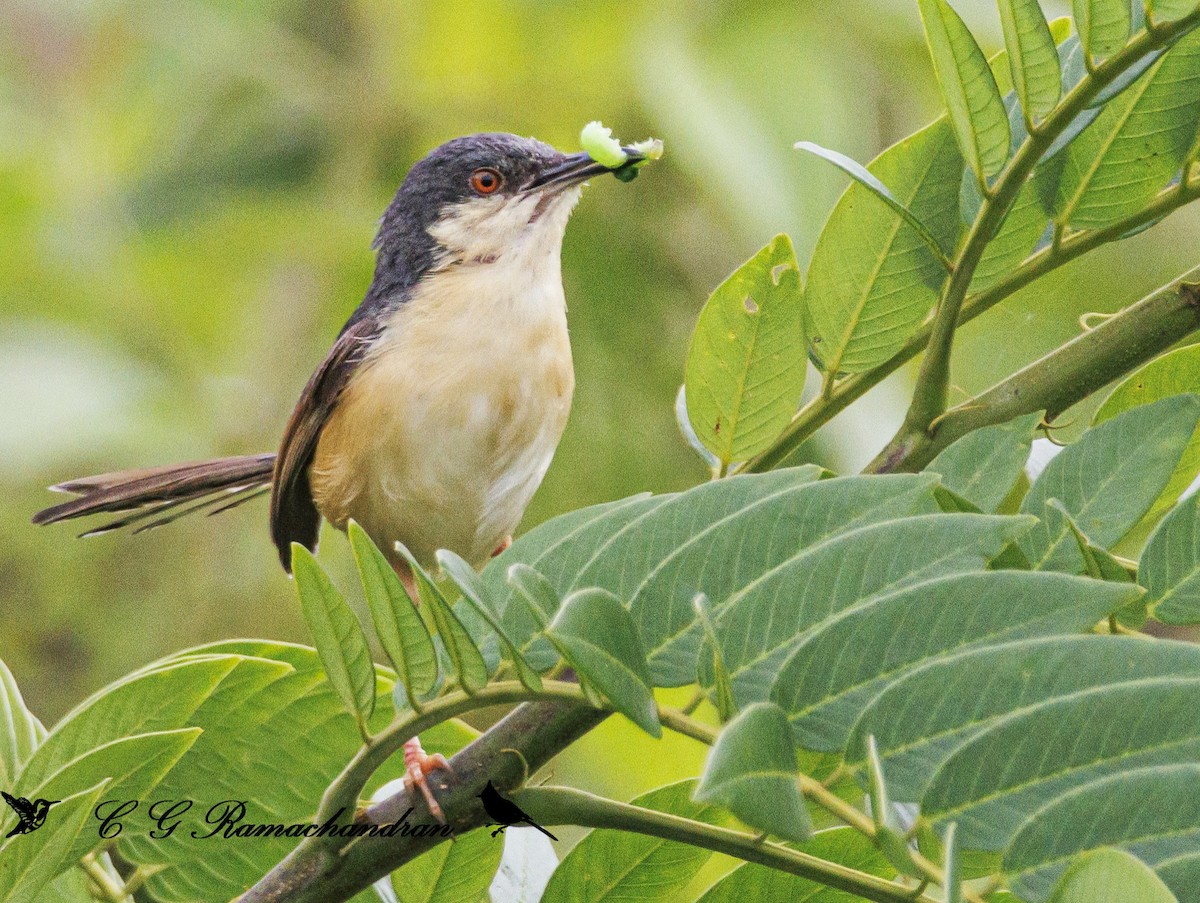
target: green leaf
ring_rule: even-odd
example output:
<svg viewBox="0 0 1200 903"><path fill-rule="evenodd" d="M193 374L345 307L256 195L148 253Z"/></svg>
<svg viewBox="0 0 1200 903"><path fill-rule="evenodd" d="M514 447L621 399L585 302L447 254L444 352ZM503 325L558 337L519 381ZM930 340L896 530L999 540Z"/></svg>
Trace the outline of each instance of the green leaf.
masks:
<svg viewBox="0 0 1200 903"><path fill-rule="evenodd" d="M1128 583L1132 581L1132 577L1107 550L1093 543L1078 526L1062 504L1056 498L1047 501L1048 508L1054 509L1065 523L1075 539L1084 563L1084 573L1091 578L1099 580L1111 580Z"/></svg>
<svg viewBox="0 0 1200 903"><path fill-rule="evenodd" d="M485 570L483 577L491 599L505 598L503 620L511 637L533 656L534 639L519 632L526 623L535 631L556 599L580 587L602 587L622 598L634 598L631 607L640 636L650 651L651 674L656 685L686 685L694 682L704 634L691 602L699 591L708 596L719 625L721 607L738 592L757 583L809 545L817 545L838 534L877 521L938 511L933 496L936 480L927 474L817 480L822 471L809 467L711 482L682 494L664 498L638 499L601 511L589 520L566 519L560 533L554 520L530 533L529 563L543 573L549 585L540 595L546 608L536 615L524 601L511 602L516 592L494 582L527 553L523 538ZM987 559L975 552L960 553L952 548L931 550L933 558L973 558L975 567L982 567ZM990 527L1009 537L1029 527L1030 521L1010 521ZM1007 540L988 540L989 555L997 554Z"/></svg>
<svg viewBox="0 0 1200 903"><path fill-rule="evenodd" d="M989 560L1033 524L1029 519L987 516L935 514L883 519L807 544L731 597L718 615L718 633L738 704L766 700L784 662L823 621L858 605L938 576L984 570ZM701 683L712 686L712 675L701 671Z"/></svg>
<svg viewBox="0 0 1200 903"><path fill-rule="evenodd" d="M391 874L391 881L402 903L475 903L488 900L487 890L499 866L505 843L499 838L492 837L489 830L482 828L455 837L455 843L443 843L424 853Z"/></svg>
<svg viewBox="0 0 1200 903"><path fill-rule="evenodd" d="M1075 856L1110 847L1124 847L1157 872L1171 891L1185 900L1194 899L1200 854L1200 764L1190 763L1128 770L1082 786L1045 807L1034 817L1027 819L1004 854L1004 870L1015 893L1032 903L1047 899ZM1141 893L1156 886L1145 881ZM1062 825L1072 825L1074 830L1062 831ZM1121 903L1139 898L1124 896Z"/></svg>
<svg viewBox="0 0 1200 903"><path fill-rule="evenodd" d="M701 313L690 345L685 372L687 416L701 442L725 465L748 458L768 447L789 423L799 405L808 363L801 354L796 354L797 342L804 332L800 276L790 239L781 234L731 275L712 294Z"/></svg>
<svg viewBox="0 0 1200 903"><path fill-rule="evenodd" d="M994 512L1013 488L1029 457L1034 432L1045 412L1037 412L1000 424L984 427L967 434L943 450L924 470L940 474L945 487L975 504L981 511Z"/></svg>
<svg viewBox="0 0 1200 903"><path fill-rule="evenodd" d="M860 603L827 618L811 630L779 672L770 697L787 711L800 743L808 749L834 751L843 749L861 711L885 686L907 670L953 654L968 646L1022 637L1075 632L1085 629L1140 596L1138 588L1057 574L1020 571L993 571L937 577Z"/></svg>
<svg viewBox="0 0 1200 903"><path fill-rule="evenodd" d="M191 726L196 713L214 697L227 687L250 681L266 685L287 675L290 669L282 663L252 659L242 655L200 655L185 659L156 664L125 677L88 698L56 724L22 769L18 786L31 789L41 785L65 766L108 744L131 736L171 731Z"/></svg>
<svg viewBox="0 0 1200 903"><path fill-rule="evenodd" d="M957 13L943 0L918 0L921 15L936 75L960 149L968 164L982 183L999 172L1007 161L1010 148L1010 135L1007 115L995 79L979 46Z"/></svg>
<svg viewBox="0 0 1200 903"><path fill-rule="evenodd" d="M461 686L467 693L474 693L487 685L489 673L486 663L477 645L436 584L403 544L398 542L397 549L409 563L421 592L421 596L427 600L439 635L454 666Z"/></svg>
<svg viewBox="0 0 1200 903"><path fill-rule="evenodd" d="M524 558L545 576L560 597L580 587L602 587L630 603L641 637L650 653L651 671L657 686L692 684L703 635L691 604L696 592L706 592L716 611L727 597L799 546L873 519L937 510L932 495L934 480L926 475L820 480L821 468L805 467L712 481L680 495L637 499L603 512L582 526L572 519L551 521L536 530L537 542L526 546L523 539L484 570L484 581L494 599L509 598L503 604L503 623L533 661L537 621L524 603L513 604L503 580L508 566ZM729 568L712 568L714 559L732 562Z"/></svg>
<svg viewBox="0 0 1200 903"><path fill-rule="evenodd" d="M895 680L865 707L847 743L847 765L859 771L866 767L863 749L867 736L875 736L893 798L906 802L920 802L945 759L966 743L1017 713L1094 693L1099 700L1107 687L1145 679L1168 677L1200 679L1200 648L1184 643L1148 643L1141 639L1113 636L1034 637L992 646L970 648L948 658L933 661ZM1002 749L996 758L1011 755L1012 749Z"/></svg>
<svg viewBox="0 0 1200 903"><path fill-rule="evenodd" d="M557 592L544 575L525 563L517 562L508 569L508 582L517 592L517 597L524 602L538 624L538 629L544 630L562 603Z"/></svg>
<svg viewBox="0 0 1200 903"><path fill-rule="evenodd" d="M506 649L508 657L513 664L518 678L523 685L532 692L540 692L543 686L541 678L522 655L517 645L510 639L496 614L484 599L485 590L477 572L465 560L448 550L439 550L436 558L446 573L459 588L468 604L480 615L495 632Z"/></svg>
<svg viewBox="0 0 1200 903"><path fill-rule="evenodd" d="M347 532L356 561L377 638L404 685L410 706L419 712L419 698L431 692L437 684L438 666L434 646L427 627L389 562L362 528L351 519Z"/></svg>
<svg viewBox="0 0 1200 903"><path fill-rule="evenodd" d="M1073 0L1074 17L1082 45L1092 59L1105 58L1120 50L1128 40L1131 29L1131 6L1129 0Z"/></svg>
<svg viewBox="0 0 1200 903"><path fill-rule="evenodd" d="M809 267L805 294L806 324L811 350L825 374L862 372L893 357L936 304L947 271L919 234L903 216L879 202L867 188L856 182L843 193L822 229ZM958 207L958 185L963 163L947 120L941 119L885 151L866 168L881 182L889 186L896 199L926 226L942 248L954 248L962 228Z"/></svg>
<svg viewBox="0 0 1200 903"><path fill-rule="evenodd" d="M38 720L27 708L14 677L4 662L0 659L0 785L6 788L12 786L17 774L44 737L45 731Z"/></svg>
<svg viewBox="0 0 1200 903"><path fill-rule="evenodd" d="M1179 395L1130 410L1085 432L1080 440L1066 448L1047 465L1022 502L1021 511L1039 516L1040 524L1020 539L1019 545L1035 569L1080 572L1083 567L1081 555L1068 525L1047 504L1050 499L1058 499L1086 535L1096 544L1111 549L1147 512L1161 494L1200 421L1200 396Z"/></svg>
<svg viewBox="0 0 1200 903"><path fill-rule="evenodd" d="M59 802L48 811L45 825L35 833L17 836L0 843L0 903L26 903L34 898L61 872L72 865L71 852L87 825L97 801L106 788L106 782L102 783Z"/></svg>
<svg viewBox="0 0 1200 903"><path fill-rule="evenodd" d="M871 521L937 510L929 476L911 476L896 480L856 477L807 482L810 474L776 472L766 481L745 482L746 476L708 483L655 510L640 523L638 530L628 530L606 547L605 554L579 577L579 583L606 586L620 597L631 599L630 607L646 649L656 686L682 686L694 682L703 633L691 603L697 591L706 593L718 618L724 605L737 592L795 554L796 550ZM721 483L740 484L720 491Z"/></svg>
<svg viewBox="0 0 1200 903"><path fill-rule="evenodd" d="M614 710L623 714L652 736L659 737L662 733L655 702L652 694L644 647L630 613L615 595L605 589L581 589L567 596L545 633L584 681L605 698Z"/></svg>
<svg viewBox="0 0 1200 903"><path fill-rule="evenodd" d="M740 865L710 888L696 903L746 903L750 901L793 901L797 903L860 903L861 897L765 866L748 863ZM890 878L894 876L894 870L869 840L851 828L845 827L817 832L810 841L794 848L821 859L876 876Z"/></svg>
<svg viewBox="0 0 1200 903"><path fill-rule="evenodd" d="M89 885L93 882L81 868L71 867L62 872L41 890L39 894L33 898L33 903L95 903L95 899L90 892ZM108 854L103 853L95 857L98 863L110 876L120 877L115 869Z"/></svg>
<svg viewBox="0 0 1200 903"><path fill-rule="evenodd" d="M1059 101L1061 94L1061 75L1057 50L1050 29L1037 0L1000 0L998 5L1014 88L1024 111L1030 122L1035 123L1049 115Z"/></svg>
<svg viewBox="0 0 1200 903"><path fill-rule="evenodd" d="M106 799L142 801L159 785L165 776L194 744L202 731L197 727L141 734L115 740L99 747L72 761L40 783L20 779L13 794L29 798L63 799L101 781L107 780ZM74 860L107 843L98 833L87 832L77 838L68 855ZM5 832L16 822L6 816L0 822Z"/></svg>
<svg viewBox="0 0 1200 903"><path fill-rule="evenodd" d="M1130 87L1107 104L1096 120L1071 144L1067 152L1055 207L1055 221L1078 228L1102 228L1139 211L1171 182L1196 138L1200 114L1200 32L1185 35ZM1114 0L1114 5L1129 11L1128 0Z"/></svg>
<svg viewBox="0 0 1200 903"><path fill-rule="evenodd" d="M1126 775L1138 767L1166 767L1178 762L1194 762L1200 751L1200 739L1193 719L1196 695L1200 690L1200 679L1194 675L1142 677L1104 684L1070 694L1058 693L1010 714L958 747L939 768L921 802L922 814L938 823L957 821L963 845L974 849L1001 850L1011 841L1024 818L1093 782Z"/></svg>
<svg viewBox="0 0 1200 903"><path fill-rule="evenodd" d="M785 713L772 703L757 703L748 707L722 729L708 756L695 798L699 801L722 805L750 827L792 841L802 842L812 835L812 823L798 785L797 748Z"/></svg>
<svg viewBox="0 0 1200 903"><path fill-rule="evenodd" d="M905 222L919 235L929 249L948 271L954 266L948 256L947 249L943 248L929 229L877 178L868 170L850 157L808 141L802 141L795 144L793 148L811 153L833 164L869 191L890 208L904 218Z"/></svg>
<svg viewBox="0 0 1200 903"><path fill-rule="evenodd" d="M554 873L541 899L541 903L616 903L620 901L676 901L713 854L705 849L648 836L613 830L598 829L589 832L566 856ZM691 798L696 782L688 780L644 793L630 802L635 805L713 824L725 824L729 819L720 807L696 803Z"/></svg>
<svg viewBox="0 0 1200 903"><path fill-rule="evenodd" d="M1050 903L1178 903L1177 898L1153 871L1140 860L1126 852L1114 849L1100 849L1079 858L1067 870L1050 895Z"/></svg>
<svg viewBox="0 0 1200 903"><path fill-rule="evenodd" d="M1146 602L1156 619L1169 624L1200 624L1200 494L1194 494L1182 502L1160 523L1148 541L1139 563L1138 582L1147 589Z"/></svg>
<svg viewBox="0 0 1200 903"><path fill-rule="evenodd" d="M1200 6L1196 0L1147 0L1146 9L1148 19L1155 24L1177 20L1195 12Z"/></svg>
<svg viewBox="0 0 1200 903"><path fill-rule="evenodd" d="M349 712L354 715L364 729L374 711L376 699L375 670L361 626L341 595L308 549L297 543L292 543L293 572L303 613L328 677Z"/></svg>
<svg viewBox="0 0 1200 903"><path fill-rule="evenodd" d="M512 546L486 566L481 576L491 598L497 600L508 635L521 644L521 650L535 668L545 671L559 661L559 654L542 632L559 607L562 597L575 588L578 575L612 543L619 544L624 531L631 530L660 506L671 502L672 495L653 496L642 494L622 500L569 513L546 522L516 540ZM517 563L530 565L539 575L538 585L519 588L508 583L508 571ZM525 595L530 589L538 592L537 605L549 607L538 613L531 608ZM714 484L737 485L737 479Z"/></svg>
<svg viewBox="0 0 1200 903"><path fill-rule="evenodd" d="M693 604L705 635L705 644L704 651L710 656L706 660L711 674L715 691L715 704L720 722L724 724L735 716L737 709L729 676L723 660L720 643L713 620L710 603L704 593L699 593L693 600Z"/></svg>
<svg viewBox="0 0 1200 903"><path fill-rule="evenodd" d="M1193 392L1200 384L1200 343L1177 349L1161 356L1134 373L1117 387L1105 400L1095 414L1093 423L1098 424L1111 419L1124 411L1182 393ZM1200 427L1191 438L1164 491L1155 502L1147 516L1153 518L1167 511L1200 473Z"/></svg>

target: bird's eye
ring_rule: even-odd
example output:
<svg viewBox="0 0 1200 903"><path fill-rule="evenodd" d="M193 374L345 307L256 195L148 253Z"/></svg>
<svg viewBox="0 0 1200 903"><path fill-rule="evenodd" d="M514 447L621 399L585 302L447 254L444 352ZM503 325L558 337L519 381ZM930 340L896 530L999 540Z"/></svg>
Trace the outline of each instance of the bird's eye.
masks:
<svg viewBox="0 0 1200 903"><path fill-rule="evenodd" d="M489 195L496 192L502 184L503 178L497 170L490 168L479 168L472 173L470 179L470 186L478 195Z"/></svg>

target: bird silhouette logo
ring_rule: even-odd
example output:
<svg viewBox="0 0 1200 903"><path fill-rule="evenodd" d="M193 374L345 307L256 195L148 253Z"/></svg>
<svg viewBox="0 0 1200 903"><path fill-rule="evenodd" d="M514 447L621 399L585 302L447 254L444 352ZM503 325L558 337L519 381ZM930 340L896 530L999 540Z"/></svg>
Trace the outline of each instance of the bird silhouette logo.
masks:
<svg viewBox="0 0 1200 903"><path fill-rule="evenodd" d="M41 827L45 822L49 808L60 800L48 800L41 798L31 801L22 797L15 797L6 792L0 791L0 794L17 815L19 819L18 824L6 835L6 839L17 835L31 833Z"/></svg>
<svg viewBox="0 0 1200 903"><path fill-rule="evenodd" d="M479 796L488 817L499 826L491 833L494 838L510 826L523 824L533 827L554 841L559 839L546 829L532 820L517 804L501 795L490 780Z"/></svg>

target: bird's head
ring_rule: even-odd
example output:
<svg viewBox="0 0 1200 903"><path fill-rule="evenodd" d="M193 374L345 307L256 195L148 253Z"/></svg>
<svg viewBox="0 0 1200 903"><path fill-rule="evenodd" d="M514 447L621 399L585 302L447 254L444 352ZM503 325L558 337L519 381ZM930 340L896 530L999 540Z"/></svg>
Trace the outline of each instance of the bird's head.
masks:
<svg viewBox="0 0 1200 903"><path fill-rule="evenodd" d="M432 269L459 264L486 265L500 260L536 263L539 257L558 255L569 214L578 200L582 184L591 177L614 171L594 161L586 153L564 154L537 140L497 132L460 137L436 148L412 167L381 221L376 243L379 253L376 282L410 284ZM645 158L633 150L628 161L616 169L623 169Z"/></svg>
<svg viewBox="0 0 1200 903"><path fill-rule="evenodd" d="M48 800L43 798L39 798L34 801L35 812L44 812L51 806L59 803L61 800Z"/></svg>

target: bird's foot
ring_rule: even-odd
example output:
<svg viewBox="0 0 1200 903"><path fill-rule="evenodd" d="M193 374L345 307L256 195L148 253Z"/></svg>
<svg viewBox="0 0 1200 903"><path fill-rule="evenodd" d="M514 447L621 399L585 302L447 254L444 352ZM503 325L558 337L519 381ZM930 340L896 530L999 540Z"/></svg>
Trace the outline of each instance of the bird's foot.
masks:
<svg viewBox="0 0 1200 903"><path fill-rule="evenodd" d="M427 775L436 770L445 770L453 774L453 770L446 758L441 753L430 755L424 751L418 737L413 737L404 743L403 756L406 772L404 779L405 786L410 792L415 788L421 792L433 817L442 825L447 825L444 813L436 799L429 784Z"/></svg>
<svg viewBox="0 0 1200 903"><path fill-rule="evenodd" d="M498 556L507 550L512 545L513 539L511 535L507 535L503 540L492 553L493 558Z"/></svg>
<svg viewBox="0 0 1200 903"><path fill-rule="evenodd" d="M494 838L506 830L507 825L502 825L491 832L491 836Z"/></svg>

